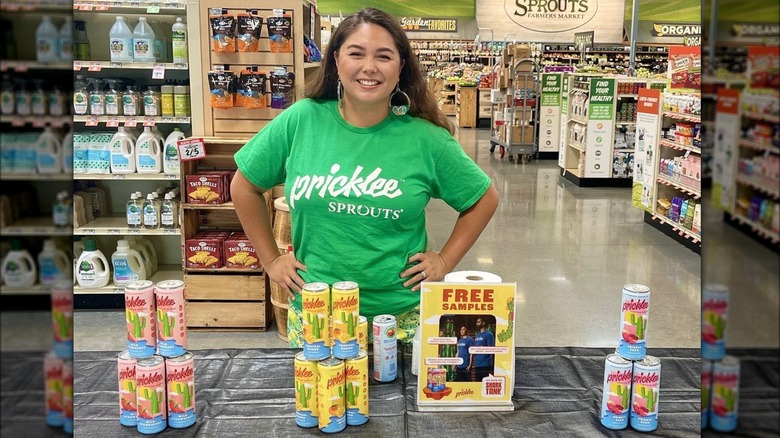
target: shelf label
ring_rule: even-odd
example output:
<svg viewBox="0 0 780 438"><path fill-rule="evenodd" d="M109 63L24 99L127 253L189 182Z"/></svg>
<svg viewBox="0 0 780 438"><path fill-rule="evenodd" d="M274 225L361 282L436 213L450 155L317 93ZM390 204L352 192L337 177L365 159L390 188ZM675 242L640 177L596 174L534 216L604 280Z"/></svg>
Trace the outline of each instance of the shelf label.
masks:
<svg viewBox="0 0 780 438"><path fill-rule="evenodd" d="M124 288L116 287L115 286L112 290L113 293L124 293Z"/></svg>
<svg viewBox="0 0 780 438"><path fill-rule="evenodd" d="M179 179L179 176L175 174L167 173L166 172L163 176L163 179L166 180L175 180Z"/></svg>
<svg viewBox="0 0 780 438"><path fill-rule="evenodd" d="M98 72L102 70L102 62L98 61L96 62L91 62L89 66L88 71L94 72Z"/></svg>
<svg viewBox="0 0 780 438"><path fill-rule="evenodd" d="M178 234L179 230L177 229L164 229L163 232L164 235L174 235Z"/></svg>
<svg viewBox="0 0 780 438"><path fill-rule="evenodd" d="M82 65L81 61L74 61L73 66L74 71L80 71L82 67Z"/></svg>
<svg viewBox="0 0 780 438"><path fill-rule="evenodd" d="M128 229L127 232L129 234L135 235L139 235L141 234L141 230L139 229Z"/></svg>
<svg viewBox="0 0 780 438"><path fill-rule="evenodd" d="M109 9L109 4L104 2L95 7L96 12L97 11L108 11Z"/></svg>
<svg viewBox="0 0 780 438"><path fill-rule="evenodd" d="M117 235L121 234L121 230L120 229L110 228L107 230L107 234L112 235Z"/></svg>
<svg viewBox="0 0 780 438"><path fill-rule="evenodd" d="M125 179L125 175L123 174L112 174L112 179L119 180L123 180Z"/></svg>
<svg viewBox="0 0 780 438"><path fill-rule="evenodd" d="M151 5L147 7L146 12L150 14L156 14L160 12L160 6L158 5Z"/></svg>
<svg viewBox="0 0 780 438"><path fill-rule="evenodd" d="M144 117L143 122L143 126L146 127L152 127L156 125L156 119L153 117Z"/></svg>
<svg viewBox="0 0 780 438"><path fill-rule="evenodd" d="M178 141L177 144L179 151L180 160L183 161L198 160L206 157L206 150L203 138L193 138Z"/></svg>
<svg viewBox="0 0 780 438"><path fill-rule="evenodd" d="M124 125L126 127L136 127L137 125L137 118L135 117L130 117L125 120Z"/></svg>
<svg viewBox="0 0 780 438"><path fill-rule="evenodd" d="M111 68L121 68L123 67L123 63L121 62L111 62L110 64Z"/></svg>
<svg viewBox="0 0 780 438"><path fill-rule="evenodd" d="M184 70L188 69L188 64L186 63L174 63L173 68L176 69L180 69Z"/></svg>
<svg viewBox="0 0 780 438"><path fill-rule="evenodd" d="M37 128L41 128L45 127L47 120L44 118L38 117L34 117L32 120L32 126Z"/></svg>
<svg viewBox="0 0 780 438"><path fill-rule="evenodd" d="M93 127L98 126L99 120L98 116L88 116L86 122L85 121L85 126L88 126Z"/></svg>
<svg viewBox="0 0 780 438"><path fill-rule="evenodd" d="M93 5L91 4L83 3L85 4L81 4L78 9L80 11L92 11L93 9Z"/></svg>
<svg viewBox="0 0 780 438"><path fill-rule="evenodd" d="M18 72L25 72L29 70L29 64L26 62L17 62L14 67L15 71Z"/></svg>
<svg viewBox="0 0 780 438"><path fill-rule="evenodd" d="M178 2L168 2L167 5L167 7L175 9L178 9L180 7Z"/></svg>
<svg viewBox="0 0 780 438"><path fill-rule="evenodd" d="M165 64L163 63L157 63L153 65L152 79L164 79L165 77Z"/></svg>
<svg viewBox="0 0 780 438"><path fill-rule="evenodd" d="M117 117L112 117L107 120L106 125L108 127L118 127L119 125L119 121Z"/></svg>
<svg viewBox="0 0 780 438"><path fill-rule="evenodd" d="M15 127L20 127L24 126L25 122L25 121L24 117L18 116L14 116L11 121L11 125Z"/></svg>
<svg viewBox="0 0 780 438"><path fill-rule="evenodd" d="M85 228L87 229L83 229L79 230L81 234L92 235L96 234L96 230L91 228Z"/></svg>
<svg viewBox="0 0 780 438"><path fill-rule="evenodd" d="M44 227L37 227L33 228L33 234L47 234L50 232L49 229L48 229Z"/></svg>

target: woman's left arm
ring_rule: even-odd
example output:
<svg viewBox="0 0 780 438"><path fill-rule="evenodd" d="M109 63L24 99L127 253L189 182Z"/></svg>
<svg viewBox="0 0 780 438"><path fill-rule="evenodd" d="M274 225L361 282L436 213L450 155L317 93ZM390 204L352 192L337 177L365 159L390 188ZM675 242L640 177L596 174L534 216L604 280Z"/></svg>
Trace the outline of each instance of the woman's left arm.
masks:
<svg viewBox="0 0 780 438"><path fill-rule="evenodd" d="M498 193L492 182L488 189L476 203L460 214L450 235L440 253L428 249L425 253L418 253L409 258L409 263L418 263L401 273L402 278L409 277L404 283L404 287L414 284L412 291L419 291L421 281L441 281L447 273L454 269L476 241L492 217L498 205L499 199Z"/></svg>

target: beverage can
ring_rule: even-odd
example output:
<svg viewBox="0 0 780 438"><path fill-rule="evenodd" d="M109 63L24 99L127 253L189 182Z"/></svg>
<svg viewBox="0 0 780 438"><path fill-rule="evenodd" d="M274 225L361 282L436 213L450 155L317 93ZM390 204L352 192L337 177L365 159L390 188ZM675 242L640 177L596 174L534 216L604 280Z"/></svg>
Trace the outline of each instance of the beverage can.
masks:
<svg viewBox="0 0 780 438"><path fill-rule="evenodd" d="M358 321L358 341L359 349L363 350L368 351L368 329L367 318L364 316L359 316Z"/></svg>
<svg viewBox="0 0 780 438"><path fill-rule="evenodd" d="M156 327L154 287L152 281L133 281L126 285L124 294L125 298L127 332L128 338L128 351L133 358L144 358L154 356L156 349Z"/></svg>
<svg viewBox="0 0 780 438"><path fill-rule="evenodd" d="M45 393L46 401L45 412L47 425L60 428L63 424L63 403L62 390L63 384L62 380L63 368L63 359L58 357L52 350L45 356L44 361Z"/></svg>
<svg viewBox="0 0 780 438"><path fill-rule="evenodd" d="M442 367L429 367L427 370L427 388L432 392L440 392L446 390L446 382L447 370Z"/></svg>
<svg viewBox="0 0 780 438"><path fill-rule="evenodd" d="M345 359L355 357L359 351L358 336L359 312L359 289L357 283L350 281L342 281L334 284L332 288L332 342L333 346L332 355L338 358Z"/></svg>
<svg viewBox="0 0 780 438"><path fill-rule="evenodd" d="M728 317L729 295L729 290L727 286L721 285L705 285L702 290L701 347L701 355L702 359L716 360L722 359L726 353L726 328Z"/></svg>
<svg viewBox="0 0 780 438"><path fill-rule="evenodd" d="M71 360L64 360L62 370L62 395L63 417L63 422L62 426L64 432L71 434L73 433L73 364Z"/></svg>
<svg viewBox="0 0 780 438"><path fill-rule="evenodd" d="M301 427L308 428L317 427L319 423L318 398L317 399L318 385L318 363L307 359L302 351L295 355L294 365L295 385L296 407L296 424Z"/></svg>
<svg viewBox="0 0 780 438"><path fill-rule="evenodd" d="M120 424L133 427L137 426L136 376L136 359L130 356L129 351L126 350L119 353L117 359L120 412Z"/></svg>
<svg viewBox="0 0 780 438"><path fill-rule="evenodd" d="M139 359L136 364L136 379L137 421L137 430L143 434L155 434L164 430L167 425L167 415L165 369L164 359L160 356L155 355L147 358Z"/></svg>
<svg viewBox="0 0 780 438"><path fill-rule="evenodd" d="M646 354L646 336L649 313L649 307L650 291L649 287L637 284L629 284L624 286L622 293L621 318L621 336L617 351L620 356L628 360L640 360L644 358Z"/></svg>
<svg viewBox="0 0 780 438"><path fill-rule="evenodd" d="M655 430L658 424L658 407L660 391L660 375L661 367L660 360L653 356L647 355L644 359L634 362L633 367L631 407L630 414L630 424L633 429L644 432L649 432Z"/></svg>
<svg viewBox="0 0 780 438"><path fill-rule="evenodd" d="M711 428L719 432L732 432L737 428L740 373L740 363L738 358L727 354L722 360L713 363L712 379L711 408L709 422Z"/></svg>
<svg viewBox="0 0 780 438"><path fill-rule="evenodd" d="M606 356L600 419L602 425L613 430L620 430L625 429L628 425L631 394L631 387L633 372L633 363L621 357L615 353Z"/></svg>
<svg viewBox="0 0 780 438"><path fill-rule="evenodd" d="M54 339L54 351L58 357L65 358L73 358L73 284L58 282L50 288L51 302L51 309Z"/></svg>
<svg viewBox="0 0 780 438"><path fill-rule="evenodd" d="M330 322L330 288L326 283L317 282L305 284L302 289L302 323L304 343L303 351L307 360L322 360L328 358L331 353Z"/></svg>
<svg viewBox="0 0 780 438"><path fill-rule="evenodd" d="M396 326L396 318L392 315L377 315L373 320L373 351L374 373L374 379L379 382L389 382L397 379L397 349Z"/></svg>
<svg viewBox="0 0 780 438"><path fill-rule="evenodd" d="M712 369L713 365L711 361L703 358L701 360L701 428L702 430L708 427L708 422L710 414L710 408L712 384Z"/></svg>
<svg viewBox="0 0 780 438"><path fill-rule="evenodd" d="M189 427L196 423L194 363L194 355L190 352L186 352L179 356L165 359L166 365L167 398L168 402L168 426L179 429Z"/></svg>
<svg viewBox="0 0 780 438"><path fill-rule="evenodd" d="M157 283L155 288L157 324L157 346L160 355L164 357L177 357L186 353L187 345L186 311L185 304L185 286L182 280L166 280Z"/></svg>
<svg viewBox="0 0 780 438"><path fill-rule="evenodd" d="M334 433L342 431L346 428L346 410L344 393L345 387L345 364L343 360L332 357L328 358L318 362L317 366L318 380L317 385L318 421L319 429L325 433Z"/></svg>
<svg viewBox="0 0 780 438"><path fill-rule="evenodd" d="M345 368L346 380L346 388L345 392L346 404L347 425L354 426L358 426L364 424L368 421L369 415L368 392L369 388L368 379L368 353L364 350L360 350L357 356L346 360Z"/></svg>

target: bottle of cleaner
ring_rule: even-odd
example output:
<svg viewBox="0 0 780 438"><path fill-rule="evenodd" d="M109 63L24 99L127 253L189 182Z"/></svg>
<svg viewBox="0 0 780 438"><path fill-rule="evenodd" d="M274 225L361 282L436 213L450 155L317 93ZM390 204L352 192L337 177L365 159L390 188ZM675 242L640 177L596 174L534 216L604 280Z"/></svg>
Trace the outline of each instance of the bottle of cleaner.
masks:
<svg viewBox="0 0 780 438"><path fill-rule="evenodd" d="M71 15L67 15L65 18L65 22L60 29L59 34L58 48L59 52L59 60L65 62L71 62L73 59L73 24Z"/></svg>
<svg viewBox="0 0 780 438"><path fill-rule="evenodd" d="M126 210L127 224L128 228L132 228L137 229L143 227L142 212L142 205L143 204L139 203L137 195L133 192L126 206Z"/></svg>
<svg viewBox="0 0 780 438"><path fill-rule="evenodd" d="M0 113L3 115L11 115L15 113L15 91L13 83L8 75L2 75L2 93L0 97Z"/></svg>
<svg viewBox="0 0 780 438"><path fill-rule="evenodd" d="M156 61L153 50L155 35L152 28L148 23L146 17L139 17L139 20L133 31L133 58L135 62L154 62Z"/></svg>
<svg viewBox="0 0 780 438"><path fill-rule="evenodd" d="M89 105L89 94L86 81L83 75L76 75L76 79L74 83L73 106L74 115L85 115L88 113Z"/></svg>
<svg viewBox="0 0 780 438"><path fill-rule="evenodd" d="M55 174L62 172L62 159L61 138L54 132L50 126L46 126L36 142L36 148L37 170L39 174Z"/></svg>
<svg viewBox="0 0 780 438"><path fill-rule="evenodd" d="M135 148L135 144L130 134L125 131L125 128L120 126L112 138L111 143L111 172L116 174L123 173L134 173L136 168Z"/></svg>
<svg viewBox="0 0 780 438"><path fill-rule="evenodd" d="M142 103L139 94L132 86L128 86L122 97L123 114L126 116L136 116L140 115L140 111Z"/></svg>
<svg viewBox="0 0 780 438"><path fill-rule="evenodd" d="M160 226L160 212L156 204L157 204L152 193L147 195L146 200L143 205L143 222L144 228L149 229L158 229Z"/></svg>
<svg viewBox="0 0 780 438"><path fill-rule="evenodd" d="M4 258L0 267L0 271L6 285L10 287L30 287L35 284L37 277L37 268L34 260L27 250L24 249L21 240L15 239L11 241L11 249Z"/></svg>
<svg viewBox="0 0 780 438"><path fill-rule="evenodd" d="M55 85L51 92L48 95L48 113L53 116L62 116L66 114L65 103L65 94Z"/></svg>
<svg viewBox="0 0 780 438"><path fill-rule="evenodd" d="M117 90L118 86L121 82L119 79L105 79L105 81L108 86L108 90L105 94L105 109L106 115L113 116L117 116L122 115L123 104L122 103L122 92Z"/></svg>
<svg viewBox="0 0 780 438"><path fill-rule="evenodd" d="M156 137L149 127L144 127L144 132L138 138L136 145L136 164L137 172L145 174L158 173L162 172L162 165L161 142L157 136Z"/></svg>
<svg viewBox="0 0 780 438"><path fill-rule="evenodd" d="M132 236L129 236L125 238L128 241L131 248L139 252L144 263L146 271L148 277L150 277L157 271L157 259L153 244L149 240L142 238L136 238Z"/></svg>
<svg viewBox="0 0 780 438"><path fill-rule="evenodd" d="M166 173L179 174L180 170L180 163L179 150L177 145L178 141L183 140L185 137L184 133L178 128L174 128L173 132L164 140L164 151L163 172Z"/></svg>
<svg viewBox="0 0 780 438"><path fill-rule="evenodd" d="M34 89L31 94L31 113L34 115L46 115L48 110L48 96L46 92L43 87L43 80L39 79L33 79Z"/></svg>
<svg viewBox="0 0 780 438"><path fill-rule="evenodd" d="M115 22L112 26L109 32L109 40L110 58L111 62L133 62L133 33L129 27L125 22L123 16L117 16Z"/></svg>
<svg viewBox="0 0 780 438"><path fill-rule="evenodd" d="M38 62L45 63L50 63L59 61L59 56L57 52L59 33L48 15L44 15L41 22L36 31L36 58Z"/></svg>
<svg viewBox="0 0 780 438"><path fill-rule="evenodd" d="M90 195L92 203L92 212L95 217L104 217L108 216L108 202L106 193L104 189L97 186L96 181L90 180L87 184L87 188L85 191Z"/></svg>
<svg viewBox="0 0 780 438"><path fill-rule="evenodd" d="M96 78L88 78L87 81L92 87L89 93L89 112L91 115L100 116L105 115L105 94L102 88L103 80Z"/></svg>
<svg viewBox="0 0 780 438"><path fill-rule="evenodd" d="M73 247L73 256L74 254L73 263L73 284L76 285L77 269L77 262L83 252L85 248L84 243L81 236L74 236Z"/></svg>
<svg viewBox="0 0 780 438"><path fill-rule="evenodd" d="M61 280L67 280L70 275L70 261L68 256L65 251L57 248L55 241L51 239L46 239L44 243L42 251L37 256L40 273L40 284L49 285Z"/></svg>
<svg viewBox="0 0 780 438"><path fill-rule="evenodd" d="M85 288L98 288L105 287L108 283L110 279L110 266L105 256L97 247L96 240L88 239L84 241L85 249L77 261L77 269L76 278L79 286Z"/></svg>
<svg viewBox="0 0 780 438"><path fill-rule="evenodd" d="M178 204L173 199L173 194L169 192L165 194L165 197L162 203L161 210L161 228L172 229L178 228L179 223L178 216Z"/></svg>
<svg viewBox="0 0 780 438"><path fill-rule="evenodd" d="M188 63L188 53L187 30L186 26L181 17L177 17L176 21L172 27L172 34L171 38L172 44L173 63L181 63L185 64Z"/></svg>
<svg viewBox="0 0 780 438"><path fill-rule="evenodd" d="M71 207L68 197L68 191L62 191L57 194L55 202L53 206L53 222L56 227L65 227L69 226L71 221L69 213L70 213Z"/></svg>
<svg viewBox="0 0 780 438"><path fill-rule="evenodd" d="M113 253L111 257L113 268L113 279L115 286L124 285L134 281L142 280L146 280L147 276L146 269L140 254L135 250L131 248L127 240L119 240L117 243L117 250Z"/></svg>
<svg viewBox="0 0 780 438"><path fill-rule="evenodd" d="M27 81L22 78L14 78L16 85L15 99L16 115L30 115L31 111L32 99L31 94L27 88Z"/></svg>
<svg viewBox="0 0 780 438"><path fill-rule="evenodd" d="M153 46L153 53L156 61L161 63L168 62L168 58L167 39L166 40L164 29L159 20L156 20L148 22L155 36Z"/></svg>
<svg viewBox="0 0 780 438"><path fill-rule="evenodd" d="M69 174L73 173L74 166L73 165L73 138L74 134L72 129L63 137L61 145L62 155L62 172Z"/></svg>
<svg viewBox="0 0 780 438"><path fill-rule="evenodd" d="M85 21L79 20L74 21L76 33L73 42L73 55L75 60L87 61L91 60L91 55L90 42L87 35Z"/></svg>

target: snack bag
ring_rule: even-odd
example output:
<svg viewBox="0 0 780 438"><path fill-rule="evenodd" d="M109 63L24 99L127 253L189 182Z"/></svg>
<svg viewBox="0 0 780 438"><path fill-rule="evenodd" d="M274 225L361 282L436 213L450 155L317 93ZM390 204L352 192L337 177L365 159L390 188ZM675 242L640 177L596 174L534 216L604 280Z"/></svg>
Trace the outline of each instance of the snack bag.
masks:
<svg viewBox="0 0 780 438"><path fill-rule="evenodd" d="M234 16L228 14L224 9L221 15L210 15L209 19L212 31L212 51L217 52L235 52L236 50L235 40L236 34L236 20Z"/></svg>
<svg viewBox="0 0 780 438"><path fill-rule="evenodd" d="M294 84L295 74L292 72L287 72L285 68L281 68L272 72L270 77L271 87L271 108L282 109L289 107L294 102Z"/></svg>
<svg viewBox="0 0 780 438"><path fill-rule="evenodd" d="M279 17L268 17L267 22L271 53L292 53L292 21L291 16L286 15Z"/></svg>
<svg viewBox="0 0 780 438"><path fill-rule="evenodd" d="M234 105L234 92L236 88L236 77L235 73L228 71L213 71L208 73L208 77L210 93L210 102L212 107L217 108L232 108Z"/></svg>
<svg viewBox="0 0 780 438"><path fill-rule="evenodd" d="M250 70L246 69L242 71L239 79L236 97L236 106L251 109L266 108L266 80L267 78L265 74L257 71L255 66L254 70Z"/></svg>
<svg viewBox="0 0 780 438"><path fill-rule="evenodd" d="M247 13L242 13L238 15L238 33L237 44L239 52L259 52L259 39L262 26L262 17L256 15L258 11L247 11Z"/></svg>

